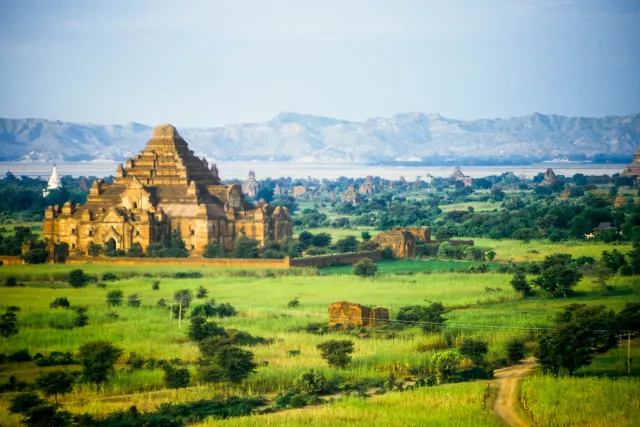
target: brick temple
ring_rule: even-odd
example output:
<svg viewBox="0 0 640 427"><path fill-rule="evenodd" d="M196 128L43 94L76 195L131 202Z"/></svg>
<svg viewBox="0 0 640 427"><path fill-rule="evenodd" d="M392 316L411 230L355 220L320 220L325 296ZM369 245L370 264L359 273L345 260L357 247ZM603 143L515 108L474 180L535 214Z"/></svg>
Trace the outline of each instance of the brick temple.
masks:
<svg viewBox="0 0 640 427"><path fill-rule="evenodd" d="M86 204L80 205L68 202L62 206L49 207L46 211L43 226L43 238L55 243L67 243L71 254L84 254L90 245L97 244L125 251L137 242L145 249L152 243L168 244L172 234L176 233L184 240L191 256L201 255L206 244L219 241L227 250L232 249L235 240L242 235L255 239L262 245L271 241L280 241L291 235L292 221L287 207L275 207L265 204L254 205L245 200L240 184L222 185L215 163L209 166L207 160L196 157L172 125L163 125L155 128L149 141L141 153L118 166L113 184L108 184L99 179L93 182Z"/></svg>

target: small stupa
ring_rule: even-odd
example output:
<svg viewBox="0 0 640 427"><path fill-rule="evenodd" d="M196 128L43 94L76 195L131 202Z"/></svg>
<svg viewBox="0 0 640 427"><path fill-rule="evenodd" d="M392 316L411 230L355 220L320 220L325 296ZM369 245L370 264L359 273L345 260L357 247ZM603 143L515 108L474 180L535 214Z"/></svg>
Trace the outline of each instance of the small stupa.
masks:
<svg viewBox="0 0 640 427"><path fill-rule="evenodd" d="M52 172L50 177L48 181L47 188L43 190L43 197L47 197L53 189L54 190L59 189L61 186L61 181L59 176L57 172L57 168L55 163L54 163Z"/></svg>

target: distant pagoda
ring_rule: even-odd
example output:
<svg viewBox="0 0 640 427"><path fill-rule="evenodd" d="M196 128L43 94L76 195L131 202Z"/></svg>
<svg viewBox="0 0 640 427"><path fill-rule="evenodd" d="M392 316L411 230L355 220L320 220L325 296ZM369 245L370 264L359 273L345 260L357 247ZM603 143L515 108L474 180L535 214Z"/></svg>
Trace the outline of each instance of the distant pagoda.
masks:
<svg viewBox="0 0 640 427"><path fill-rule="evenodd" d="M47 197L53 189L54 190L59 189L61 186L61 181L59 176L57 172L57 168L55 163L54 162L52 173L48 181L47 188L43 190L43 197Z"/></svg>

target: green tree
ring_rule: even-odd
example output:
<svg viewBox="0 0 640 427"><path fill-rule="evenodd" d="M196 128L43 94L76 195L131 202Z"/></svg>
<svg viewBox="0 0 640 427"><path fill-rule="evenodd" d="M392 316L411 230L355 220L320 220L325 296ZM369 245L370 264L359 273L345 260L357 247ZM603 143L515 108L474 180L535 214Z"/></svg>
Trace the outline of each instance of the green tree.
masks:
<svg viewBox="0 0 640 427"><path fill-rule="evenodd" d="M531 294L531 288L529 284L526 279L526 275L523 268L518 267L514 270L514 274L512 279L510 282L513 288L524 296Z"/></svg>
<svg viewBox="0 0 640 427"><path fill-rule="evenodd" d="M351 361L351 355L354 350L354 345L353 341L347 340L330 340L317 345L322 357L330 366L345 369Z"/></svg>
<svg viewBox="0 0 640 427"><path fill-rule="evenodd" d="M629 260L629 264L633 275L640 275L640 240L635 239L632 243L633 248L627 255Z"/></svg>
<svg viewBox="0 0 640 427"><path fill-rule="evenodd" d="M43 374L36 379L36 386L46 397L54 396L56 404L58 395L66 394L72 391L75 378L72 374L66 371L56 371Z"/></svg>
<svg viewBox="0 0 640 427"><path fill-rule="evenodd" d="M258 258L259 253L258 250L258 245L256 241L245 236L240 236L234 243L234 248L232 254L232 258L242 258L249 259Z"/></svg>
<svg viewBox="0 0 640 427"><path fill-rule="evenodd" d="M614 249L610 252L604 250L601 255L601 262L614 273L618 271L622 266L627 265L627 260L626 262L625 256L616 249Z"/></svg>
<svg viewBox="0 0 640 427"><path fill-rule="evenodd" d="M17 334L19 330L18 325L17 314L20 310L20 308L16 306L8 306L0 316L0 335L4 338L8 338L12 336Z"/></svg>
<svg viewBox="0 0 640 427"><path fill-rule="evenodd" d="M567 254L554 254L544 258L541 267L541 275L533 281L534 284L554 297L560 292L565 296L569 292L577 285L582 276L578 268L572 261L571 255Z"/></svg>
<svg viewBox="0 0 640 427"><path fill-rule="evenodd" d="M622 310L618 314L616 319L618 326L620 330L628 333L640 331L640 302L627 302Z"/></svg>
<svg viewBox="0 0 640 427"><path fill-rule="evenodd" d="M355 236L348 236L341 239L336 242L336 248L339 253L343 253L356 252L358 245L357 240Z"/></svg>
<svg viewBox="0 0 640 427"><path fill-rule="evenodd" d="M189 254L184 241L181 236L177 233L173 233L171 237L169 247L165 253L165 257L176 258L188 258Z"/></svg>
<svg viewBox="0 0 640 427"><path fill-rule="evenodd" d="M371 235L368 231L362 231L361 234L361 238L363 242L365 242L371 240L372 236Z"/></svg>
<svg viewBox="0 0 640 427"><path fill-rule="evenodd" d="M326 247L330 245L332 240L332 236L328 233L319 233L313 236L312 245L318 247Z"/></svg>
<svg viewBox="0 0 640 427"><path fill-rule="evenodd" d="M460 357L458 353L454 351L449 350L449 351L440 352L435 354L432 359L432 363L442 383L446 383L447 379L453 374L458 367L460 363Z"/></svg>
<svg viewBox="0 0 640 427"><path fill-rule="evenodd" d="M126 257L135 258L145 257L144 256L144 252L142 247L140 243L136 242L134 242L129 248L126 253Z"/></svg>
<svg viewBox="0 0 640 427"><path fill-rule="evenodd" d="M300 389L301 392L311 395L318 394L322 393L328 387L328 382L325 376L322 371L314 369L310 369L310 370L303 372L299 377L295 379L294 384L295 387Z"/></svg>
<svg viewBox="0 0 640 427"><path fill-rule="evenodd" d="M79 349L79 357L82 368L82 378L88 382L95 384L99 393L101 385L107 380L109 375L113 372L116 361L122 354L122 350L114 346L109 341L94 341L83 345Z"/></svg>
<svg viewBox="0 0 640 427"><path fill-rule="evenodd" d="M208 382L221 382L225 381L238 383L245 379L256 370L257 365L254 361L253 353L235 346L222 345L210 357L202 358L198 370L199 375L202 380Z"/></svg>
<svg viewBox="0 0 640 427"><path fill-rule="evenodd" d="M359 261L353 265L353 273L358 276L362 278L373 277L377 274L378 268L377 264L369 258L364 258Z"/></svg>
<svg viewBox="0 0 640 427"><path fill-rule="evenodd" d="M8 276L5 281L5 286L8 287L16 287L18 286L18 282L15 276Z"/></svg>
<svg viewBox="0 0 640 427"><path fill-rule="evenodd" d="M509 339L505 344L507 352L507 360L511 363L518 363L524 359L525 353L525 343L523 339L518 338Z"/></svg>
<svg viewBox="0 0 640 427"><path fill-rule="evenodd" d="M608 310L604 305L594 306L589 306L585 304L570 304L561 312L557 314L554 323L554 330L541 335L538 341L538 346L535 353L536 358L543 370L556 376L564 369L569 375L573 375L577 369L590 364L596 353L602 353L616 346L616 317L612 310Z"/></svg>
<svg viewBox="0 0 640 427"><path fill-rule="evenodd" d="M196 297L198 299L202 299L207 297L208 293L207 289L203 286L199 286L197 290Z"/></svg>
<svg viewBox="0 0 640 427"><path fill-rule="evenodd" d="M224 258L227 256L226 252L224 248L220 243L216 242L212 242L204 246L204 250L203 257L206 258Z"/></svg>
<svg viewBox="0 0 640 427"><path fill-rule="evenodd" d="M37 249L33 249L21 255L21 257L25 262L27 264L44 264L48 260L49 254L47 250L38 248Z"/></svg>
<svg viewBox="0 0 640 427"><path fill-rule="evenodd" d="M75 307L74 309L76 313L76 316L73 320L73 326L76 327L83 327L88 325L89 319L88 315L86 314L87 310L87 308L83 307Z"/></svg>
<svg viewBox="0 0 640 427"><path fill-rule="evenodd" d="M488 342L484 340L473 338L465 338L459 347L459 351L461 355L466 357L472 361L476 366L482 363L488 351Z"/></svg>
<svg viewBox="0 0 640 427"><path fill-rule="evenodd" d="M54 301L49 304L50 308L68 308L70 307L70 303L67 297L58 297L54 299Z"/></svg>
<svg viewBox="0 0 640 427"><path fill-rule="evenodd" d="M359 252L363 252L374 251L379 249L379 243L374 240L368 240L361 242L358 246L358 250Z"/></svg>
<svg viewBox="0 0 640 427"><path fill-rule="evenodd" d="M313 234L307 231L303 231L299 234L298 239L299 241L303 242L306 246L310 246L312 243L314 236Z"/></svg>
<svg viewBox="0 0 640 427"><path fill-rule="evenodd" d="M436 332L442 329L446 320L443 316L445 312L444 306L438 302L434 302L427 306L422 306L418 305L401 307L398 311L397 320L409 325L413 324L422 328L425 333L432 332Z"/></svg>
<svg viewBox="0 0 640 427"><path fill-rule="evenodd" d="M86 286L90 278L84 274L83 270L79 269L76 269L69 272L67 281L72 287L76 288L80 288Z"/></svg>
<svg viewBox="0 0 640 427"><path fill-rule="evenodd" d="M212 321L208 323L205 317L197 316L192 318L188 333L188 336L190 340L198 342L207 338L218 336L227 337L227 333L223 327Z"/></svg>
<svg viewBox="0 0 640 427"><path fill-rule="evenodd" d="M9 412L22 415L23 419L21 420L24 425L28 427L52 427L67 426L71 425L71 414L63 409L56 405L49 404L33 393L22 393L13 398L9 407Z"/></svg>
<svg viewBox="0 0 640 427"><path fill-rule="evenodd" d="M581 269L585 276L592 278L594 285L594 290L600 294L604 296L608 294L609 288L607 281L612 277L612 271L608 268L601 262L596 263L583 265L582 269Z"/></svg>
<svg viewBox="0 0 640 427"><path fill-rule="evenodd" d="M187 387L189 385L191 376L188 368L184 368L176 367L170 364L163 365L164 375L164 379L165 385L169 388L175 389L177 396L178 389Z"/></svg>
<svg viewBox="0 0 640 427"><path fill-rule="evenodd" d="M101 255L102 253L102 246L98 244L90 244L87 248L87 254L92 257L97 257Z"/></svg>
<svg viewBox="0 0 640 427"><path fill-rule="evenodd" d="M124 294L122 290L116 289L118 290L112 290L107 293L106 300L107 304L109 307L113 307L121 305L123 301L123 298Z"/></svg>
<svg viewBox="0 0 640 427"><path fill-rule="evenodd" d="M139 308L141 304L142 301L141 300L138 296L137 294L132 294L128 296L127 306L134 308Z"/></svg>

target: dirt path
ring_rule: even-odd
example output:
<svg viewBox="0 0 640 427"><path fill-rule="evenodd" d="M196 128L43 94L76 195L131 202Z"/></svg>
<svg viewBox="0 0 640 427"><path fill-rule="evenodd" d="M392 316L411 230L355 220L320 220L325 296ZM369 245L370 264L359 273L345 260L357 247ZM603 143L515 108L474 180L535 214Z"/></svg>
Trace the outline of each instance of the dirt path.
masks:
<svg viewBox="0 0 640 427"><path fill-rule="evenodd" d="M518 384L521 378L527 375L536 363L532 358L527 360L522 364L496 370L494 374L495 380L498 386L496 399L493 410L508 426L515 427L527 427L531 425L526 422L519 416L514 407L517 403Z"/></svg>

